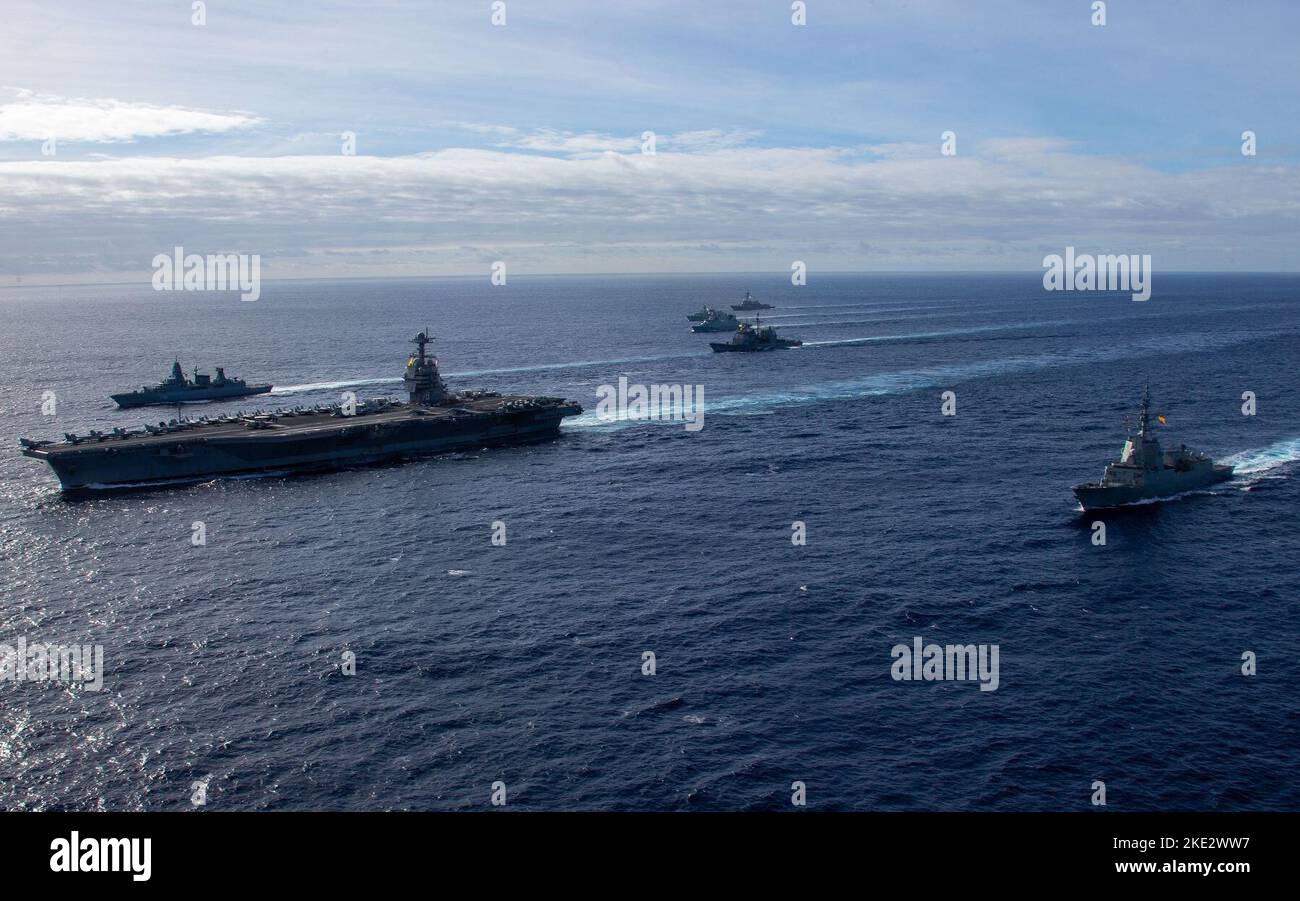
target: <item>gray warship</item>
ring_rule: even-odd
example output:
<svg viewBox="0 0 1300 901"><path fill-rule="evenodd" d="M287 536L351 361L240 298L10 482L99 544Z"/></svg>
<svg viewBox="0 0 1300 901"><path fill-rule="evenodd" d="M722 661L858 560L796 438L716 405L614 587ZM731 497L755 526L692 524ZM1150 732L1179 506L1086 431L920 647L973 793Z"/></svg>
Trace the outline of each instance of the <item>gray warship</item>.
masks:
<svg viewBox="0 0 1300 901"><path fill-rule="evenodd" d="M687 320L693 323L702 322L715 312L711 307L705 305L701 310L687 315Z"/></svg>
<svg viewBox="0 0 1300 901"><path fill-rule="evenodd" d="M756 317L755 323L741 322L729 342L709 342L714 352L756 352L802 346L802 341L798 339L780 338L772 326L763 326L760 319Z"/></svg>
<svg viewBox="0 0 1300 901"><path fill-rule="evenodd" d="M730 305L734 311L757 311L775 308L772 305L760 302L752 298L751 293L746 291L743 303Z"/></svg>
<svg viewBox="0 0 1300 901"><path fill-rule="evenodd" d="M425 352L431 340L425 331L412 340L419 349L408 358L404 379L408 402L381 399L345 405L282 409L270 412L163 422L136 430L91 431L87 436L67 434L62 442L20 439L23 455L49 463L65 492L187 483L236 474L316 471L400 460L437 453L535 441L557 435L562 419L583 412L580 404L559 398L469 391L451 393L441 378L436 359Z"/></svg>
<svg viewBox="0 0 1300 901"><path fill-rule="evenodd" d="M109 395L122 408L150 405L171 405L182 403L235 398L267 393L272 390L271 384L248 386L243 379L226 377L223 367L216 367L216 378L199 373L196 367L193 380L187 378L178 361L174 361L170 376L158 385L131 392Z"/></svg>
<svg viewBox="0 0 1300 901"><path fill-rule="evenodd" d="M1149 389L1144 389L1137 434L1129 433L1118 461L1107 464L1100 481L1075 485L1072 491L1085 511L1117 507L1140 501L1164 498L1191 490L1200 489L1230 479L1234 471L1233 465L1217 464L1207 456L1190 450L1184 445L1175 450L1163 450L1151 427L1149 419Z"/></svg>
<svg viewBox="0 0 1300 901"><path fill-rule="evenodd" d="M709 309L707 316L691 327L691 331L696 333L723 332L731 331L737 328L739 321L735 315L727 312Z"/></svg>

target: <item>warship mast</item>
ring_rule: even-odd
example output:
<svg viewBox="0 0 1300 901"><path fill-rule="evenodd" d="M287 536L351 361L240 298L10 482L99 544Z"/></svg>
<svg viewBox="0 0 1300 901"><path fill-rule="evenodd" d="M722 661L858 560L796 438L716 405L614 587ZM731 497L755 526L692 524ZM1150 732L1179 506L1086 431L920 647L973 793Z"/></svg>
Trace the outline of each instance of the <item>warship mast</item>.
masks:
<svg viewBox="0 0 1300 901"><path fill-rule="evenodd" d="M1155 470L1161 467L1163 460L1163 452L1158 440L1150 428L1149 413L1149 384L1145 384L1142 402L1139 416L1138 445L1140 457L1139 464L1146 470Z"/></svg>

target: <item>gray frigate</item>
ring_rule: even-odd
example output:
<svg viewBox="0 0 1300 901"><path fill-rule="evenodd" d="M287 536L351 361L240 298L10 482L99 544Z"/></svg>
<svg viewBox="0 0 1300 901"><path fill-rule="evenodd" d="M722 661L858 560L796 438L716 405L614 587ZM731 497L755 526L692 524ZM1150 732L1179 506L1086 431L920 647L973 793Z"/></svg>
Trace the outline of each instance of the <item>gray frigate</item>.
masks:
<svg viewBox="0 0 1300 901"><path fill-rule="evenodd" d="M1151 427L1149 416L1149 390L1144 390L1137 434L1129 433L1118 461L1107 464L1100 481L1075 485L1072 490L1084 510L1112 508L1142 501L1163 498L1192 490L1201 489L1232 478L1234 470L1232 465L1218 464L1204 454L1195 452L1182 445L1173 450L1163 450Z"/></svg>
<svg viewBox="0 0 1300 901"><path fill-rule="evenodd" d="M727 312L709 309L707 316L691 327L691 331L696 333L707 332L729 332L737 328L739 321L735 315Z"/></svg>
<svg viewBox="0 0 1300 901"><path fill-rule="evenodd" d="M195 368L193 379L187 378L178 361L174 361L170 377L153 387L146 386L137 391L115 394L110 396L120 407L125 408L149 405L167 405L212 400L221 400L261 394L270 392L273 386L269 384L250 386L242 379L225 376L224 367L216 367L216 378L200 373Z"/></svg>
<svg viewBox="0 0 1300 901"><path fill-rule="evenodd" d="M409 357L403 378L408 402L379 399L364 402L162 422L135 430L92 431L87 435L66 434L62 442L20 438L23 455L48 462L66 492L102 488L140 487L191 482L238 474L315 471L393 461L446 452L529 442L557 436L562 419L583 412L578 403L560 398L477 391L451 392L442 380L436 359L425 352L431 339L422 331L413 341L419 349Z"/></svg>
<svg viewBox="0 0 1300 901"><path fill-rule="evenodd" d="M765 310L774 308L772 305L755 300L752 296L750 292L746 291L744 299L741 304L734 304L730 307L736 311L745 311L743 312Z"/></svg>

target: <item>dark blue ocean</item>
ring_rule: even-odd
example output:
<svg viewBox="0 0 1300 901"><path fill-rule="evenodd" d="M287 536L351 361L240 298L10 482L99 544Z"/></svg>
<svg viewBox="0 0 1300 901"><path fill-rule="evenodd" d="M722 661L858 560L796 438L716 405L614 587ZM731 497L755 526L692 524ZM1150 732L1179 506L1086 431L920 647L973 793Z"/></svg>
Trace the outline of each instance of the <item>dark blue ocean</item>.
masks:
<svg viewBox="0 0 1300 901"><path fill-rule="evenodd" d="M0 290L0 641L103 644L104 690L0 682L0 805L7 809L191 809L194 782L207 785L207 809L488 809L492 783L505 782L509 809L789 810L792 781L805 782L810 809L1087 810L1099 779L1111 810L1300 808L1297 607L1300 596L1300 276L1156 274L1150 302L1119 294L1044 293L1039 275L819 276L796 288L783 275L723 276L464 279L268 282L254 304L230 294L162 294L143 285ZM554 442L313 476L255 478L67 501L44 464L18 456L17 439L154 421L175 411L116 412L107 394L160 380L174 358L280 386L261 406L338 401L340 391L396 396L411 336L428 324L450 385L568 396L594 411L597 386L618 382L704 385L706 426L570 418ZM1081 516L1069 490L1116 456L1145 381L1169 438L1239 464L1239 478L1214 489L1113 514ZM712 354L683 318L703 304L733 303L745 289L777 306L768 320L805 347L770 355ZM894 681L890 649L919 635L927 642L998 644L1001 683ZM940 415L941 392L956 392L957 416ZM1092 545L1093 519L1107 523L1107 545ZM807 523L807 546L791 544L793 521ZM1256 392L1257 415L1242 415L1242 392ZM191 545L193 522L206 522L207 545ZM57 415L41 415L44 391L56 392ZM641 675L643 651L655 652L657 674ZM507 545L491 545L496 520L507 523ZM357 654L356 676L340 672L345 650ZM1240 673L1244 652L1257 655L1257 675ZM193 413L255 407L246 400Z"/></svg>

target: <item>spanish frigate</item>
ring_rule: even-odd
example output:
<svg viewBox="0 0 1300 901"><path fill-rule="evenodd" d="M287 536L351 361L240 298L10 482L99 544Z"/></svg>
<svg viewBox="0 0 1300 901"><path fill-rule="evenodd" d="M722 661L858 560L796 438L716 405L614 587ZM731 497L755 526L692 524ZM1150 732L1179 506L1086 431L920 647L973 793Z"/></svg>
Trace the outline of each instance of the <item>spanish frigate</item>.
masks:
<svg viewBox="0 0 1300 901"><path fill-rule="evenodd" d="M1075 485L1072 490L1084 510L1104 509L1159 498L1206 487L1231 478L1234 470L1233 465L1217 464L1204 454L1197 453L1182 445L1176 450L1163 450L1151 427L1149 419L1149 389L1144 389L1137 434L1128 434L1119 461L1107 464L1100 481Z"/></svg>

